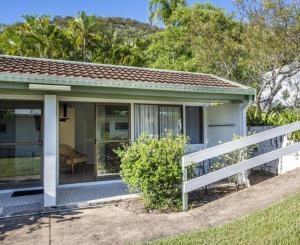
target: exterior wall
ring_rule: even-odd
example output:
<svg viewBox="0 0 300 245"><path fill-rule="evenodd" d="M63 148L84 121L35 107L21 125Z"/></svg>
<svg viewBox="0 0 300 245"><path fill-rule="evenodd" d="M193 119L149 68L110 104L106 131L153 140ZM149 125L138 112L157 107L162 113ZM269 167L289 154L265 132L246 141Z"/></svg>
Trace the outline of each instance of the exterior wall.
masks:
<svg viewBox="0 0 300 245"><path fill-rule="evenodd" d="M300 167L300 152L291 155L285 156L280 159L272 161L260 166L255 168L255 169L259 170L263 170L271 173L277 175L283 174L296 168ZM287 136L280 136L258 144L257 143L258 149L257 151L253 153L253 157L272 151L281 148L285 147L290 144L293 144L293 142L289 141ZM248 127L248 133L254 133L253 132L257 133L270 129L275 128L272 126L252 126Z"/></svg>
<svg viewBox="0 0 300 245"><path fill-rule="evenodd" d="M206 144L202 146L202 149L211 147L232 140L234 134L243 135L246 130L246 124L245 115L246 104L240 103L226 103L218 105L206 107L205 111L206 111L205 115L204 130L205 140ZM196 165L195 172L195 176L206 174L209 170L210 166L215 162L215 159L206 160L204 164L200 163ZM200 148L196 150L201 150Z"/></svg>
<svg viewBox="0 0 300 245"><path fill-rule="evenodd" d="M215 106L212 106L207 109L207 147L213 146L232 140L234 134L239 134L239 135L243 134L242 115L242 111L241 104L227 103L229 104L223 104Z"/></svg>

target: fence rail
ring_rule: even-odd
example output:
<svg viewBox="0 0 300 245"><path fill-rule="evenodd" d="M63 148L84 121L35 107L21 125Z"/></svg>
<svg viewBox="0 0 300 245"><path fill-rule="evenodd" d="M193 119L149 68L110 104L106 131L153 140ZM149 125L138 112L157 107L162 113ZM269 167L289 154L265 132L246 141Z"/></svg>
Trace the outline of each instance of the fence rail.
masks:
<svg viewBox="0 0 300 245"><path fill-rule="evenodd" d="M189 166L196 162L201 162L227 153L236 150L273 138L294 132L295 131L300 130L300 122L296 122L291 124L282 126L268 130L249 136L236 140L225 143L209 148L193 153L184 156L182 162L185 167Z"/></svg>
<svg viewBox="0 0 300 245"><path fill-rule="evenodd" d="M183 209L185 212L188 208L188 193L192 191L240 173L263 164L293 153L300 151L300 143L296 143L287 147L278 149L238 163L213 172L207 174L187 181L187 167L193 164L201 162L245 147L277 137L291 133L300 130L300 122L290 124L282 126L239 139L222 144L203 150L187 155L182 158L183 181L182 194Z"/></svg>

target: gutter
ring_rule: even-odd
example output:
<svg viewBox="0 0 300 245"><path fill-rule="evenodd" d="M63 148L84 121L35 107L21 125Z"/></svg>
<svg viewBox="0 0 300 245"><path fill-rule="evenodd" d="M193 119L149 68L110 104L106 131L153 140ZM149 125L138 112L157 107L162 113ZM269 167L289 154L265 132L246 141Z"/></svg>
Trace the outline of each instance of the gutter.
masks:
<svg viewBox="0 0 300 245"><path fill-rule="evenodd" d="M237 88L233 87L219 87L201 86L181 84L158 83L148 82L133 81L123 80L103 80L87 79L71 77L62 77L52 76L38 75L20 74L4 73L0 73L0 81L7 82L25 83L28 84L33 83L38 84L42 84L72 86L100 87L120 88L129 89L155 90L166 91L189 92L202 93L225 94L234 94L255 96L256 92L255 89L231 82L229 82L235 85L240 87Z"/></svg>

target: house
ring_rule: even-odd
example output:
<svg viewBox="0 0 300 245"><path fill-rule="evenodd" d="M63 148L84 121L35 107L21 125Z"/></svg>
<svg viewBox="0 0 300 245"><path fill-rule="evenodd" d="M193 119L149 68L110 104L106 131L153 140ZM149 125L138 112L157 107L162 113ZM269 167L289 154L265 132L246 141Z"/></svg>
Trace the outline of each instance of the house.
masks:
<svg viewBox="0 0 300 245"><path fill-rule="evenodd" d="M212 146L232 139L233 134L244 134L246 130L246 118L245 114L248 103L254 100L255 90L246 86L211 75L205 74L97 64L44 59L29 58L0 55L0 189L23 189L44 186L44 207L55 206L57 186L95 181L108 181L119 177L120 162L113 151L122 143L133 141L143 132L163 138L167 129L190 137L190 144L187 148L188 151L196 151L206 146Z"/></svg>

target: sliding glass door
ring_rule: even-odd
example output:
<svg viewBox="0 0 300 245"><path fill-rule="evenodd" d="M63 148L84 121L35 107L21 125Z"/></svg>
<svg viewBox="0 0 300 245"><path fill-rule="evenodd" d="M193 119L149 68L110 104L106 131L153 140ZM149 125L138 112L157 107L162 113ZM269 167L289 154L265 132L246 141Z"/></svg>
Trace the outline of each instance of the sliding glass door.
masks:
<svg viewBox="0 0 300 245"><path fill-rule="evenodd" d="M120 161L116 154L114 150L118 149L121 145L129 143L130 128L129 125L130 106L125 104L97 104L97 131L96 135L97 143L97 179L104 180L111 179L115 178L119 176L120 166Z"/></svg>
<svg viewBox="0 0 300 245"><path fill-rule="evenodd" d="M0 189L38 186L42 184L41 178L42 166L42 102L12 101L4 101L0 101Z"/></svg>

